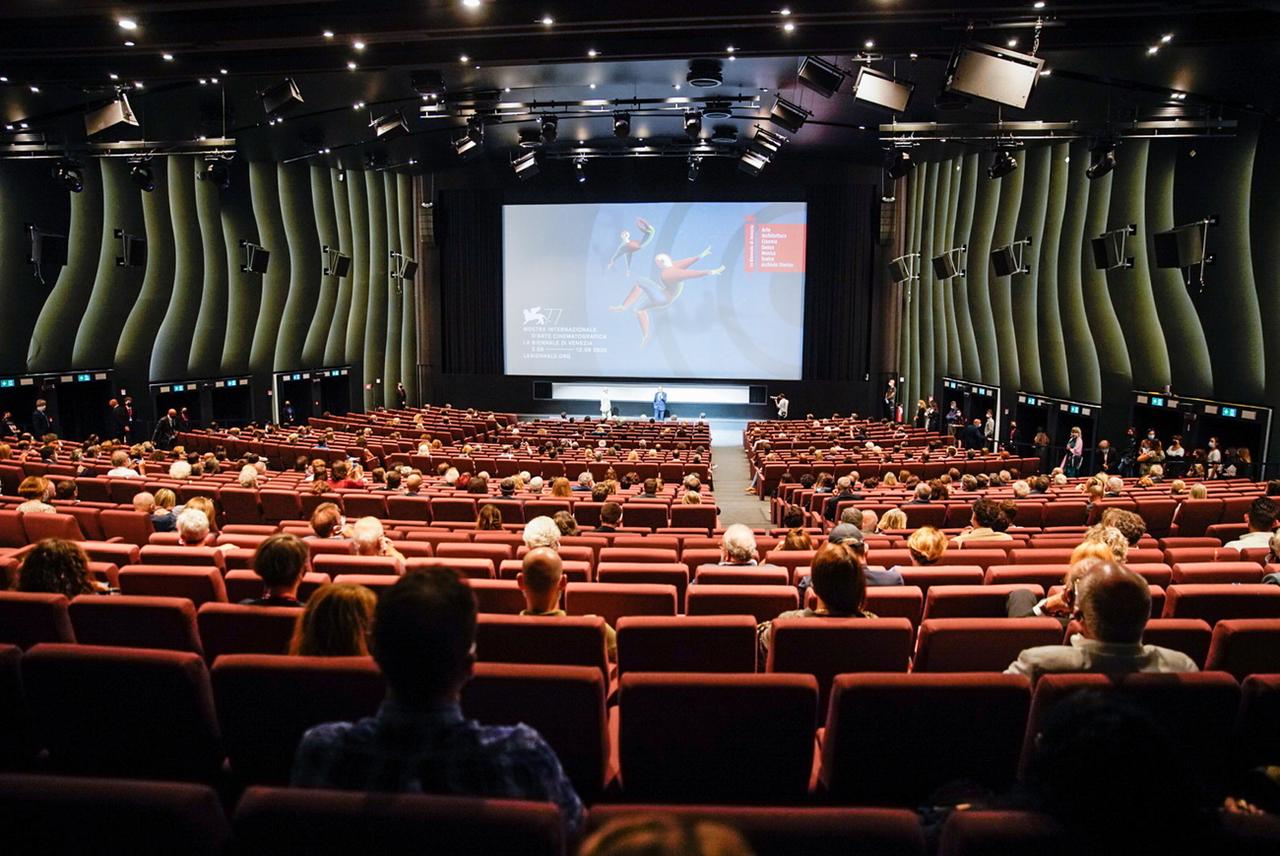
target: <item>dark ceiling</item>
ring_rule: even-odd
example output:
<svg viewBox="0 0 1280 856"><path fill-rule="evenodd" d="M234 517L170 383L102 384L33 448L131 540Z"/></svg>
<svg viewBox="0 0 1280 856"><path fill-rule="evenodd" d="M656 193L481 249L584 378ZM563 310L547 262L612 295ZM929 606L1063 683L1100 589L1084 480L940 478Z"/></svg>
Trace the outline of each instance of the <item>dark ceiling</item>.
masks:
<svg viewBox="0 0 1280 856"><path fill-rule="evenodd" d="M611 103L582 107L581 102L743 96L728 122L706 122L704 136L717 124L733 124L744 135L764 119L777 92L815 112L787 150L867 162L879 158L877 126L891 117L855 103L846 87L829 100L796 86L796 69L805 54L820 55L848 70L863 62L917 83L906 121L989 122L998 118L994 105L944 111L933 107L949 55L967 39L1031 50L1038 18L1042 23L1039 49L1053 75L1041 79L1026 111L1003 110L1003 119L1123 121L1173 103L1190 112L1272 122L1280 109L1276 88L1280 55L1280 12L1274 2L1088 2L1048 1L948 3L929 0L795 1L784 16L782 0L617 2L613 0L485 0L472 9L459 0L307 2L300 0L157 0L129 4L91 0L3 0L0 11L0 145L41 141L74 148L86 143L83 114L125 86L141 127L115 129L93 140L144 140L160 149L200 137L234 137L241 155L257 160L315 156L353 166L371 152L388 164L427 169L459 163L450 142L465 124L460 115L420 118L422 99L409 83L412 70L440 70L450 100L480 97L531 105L494 118L486 133L485 151L506 159L522 128L534 127L532 102L574 102L548 111L560 113L560 145L612 140ZM632 136L659 139L680 135L683 104L654 104L633 109ZM295 79L305 101L280 124L269 124L257 92L289 75ZM693 89L684 78L694 59L716 59L724 69L722 87ZM369 120L403 109L410 132L377 142ZM136 30L121 29L122 17L136 21Z"/></svg>

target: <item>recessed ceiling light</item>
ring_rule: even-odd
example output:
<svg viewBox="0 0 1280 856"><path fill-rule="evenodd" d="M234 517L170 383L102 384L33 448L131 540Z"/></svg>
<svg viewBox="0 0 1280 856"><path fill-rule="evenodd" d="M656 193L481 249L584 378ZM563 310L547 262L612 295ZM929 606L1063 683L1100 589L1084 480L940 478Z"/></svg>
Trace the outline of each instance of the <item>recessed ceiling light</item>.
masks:
<svg viewBox="0 0 1280 856"><path fill-rule="evenodd" d="M788 16L791 14L791 10L787 7L782 7L777 13L783 16Z"/></svg>
<svg viewBox="0 0 1280 856"><path fill-rule="evenodd" d="M736 61L736 55L730 55L729 57L729 61L731 62Z"/></svg>
<svg viewBox="0 0 1280 856"><path fill-rule="evenodd" d="M30 85L29 88L32 93L39 93L40 91L39 87L35 85Z"/></svg>
<svg viewBox="0 0 1280 856"><path fill-rule="evenodd" d="M1043 9L1046 4L1043 0L1037 0L1033 4L1033 8L1038 9Z"/></svg>
<svg viewBox="0 0 1280 856"><path fill-rule="evenodd" d="M585 144L585 139L578 139L577 142L580 146L581 145Z"/></svg>
<svg viewBox="0 0 1280 856"><path fill-rule="evenodd" d="M357 69L358 67L357 63L353 61L348 61L346 65L347 69L353 71Z"/></svg>
<svg viewBox="0 0 1280 856"><path fill-rule="evenodd" d="M352 105L353 110L361 110L364 106L364 102L357 102Z"/></svg>
<svg viewBox="0 0 1280 856"><path fill-rule="evenodd" d="M162 54L163 61L171 62L174 60L174 56L170 53L166 53Z"/></svg>
<svg viewBox="0 0 1280 856"><path fill-rule="evenodd" d="M325 39L334 39L335 33L331 30L324 30L322 34Z"/></svg>
<svg viewBox="0 0 1280 856"><path fill-rule="evenodd" d="M789 21L783 25L783 30L786 32L790 32L794 31L796 25Z"/></svg>
<svg viewBox="0 0 1280 856"><path fill-rule="evenodd" d="M1019 40L1015 37L1007 40L1007 46L1011 48L1017 47Z"/></svg>
<svg viewBox="0 0 1280 856"><path fill-rule="evenodd" d="M10 79L6 76L0 75L0 83L8 83ZM113 80L115 76L116 75L112 75Z"/></svg>
<svg viewBox="0 0 1280 856"><path fill-rule="evenodd" d="M469 57L465 54L459 56L459 60L461 63L465 63L469 62Z"/></svg>
<svg viewBox="0 0 1280 856"><path fill-rule="evenodd" d="M358 40L353 43L352 47L357 51L363 51L366 46L364 42Z"/></svg>
<svg viewBox="0 0 1280 856"><path fill-rule="evenodd" d="M202 85L207 85L208 83L208 79L206 78L199 78L199 84Z"/></svg>
<svg viewBox="0 0 1280 856"><path fill-rule="evenodd" d="M1153 45L1148 48L1147 53L1149 55L1154 55L1158 53L1159 49L1159 45Z"/></svg>
<svg viewBox="0 0 1280 856"><path fill-rule="evenodd" d="M215 77L211 77L213 78L210 78L211 83L216 84L220 83L219 82L219 78Z"/></svg>
<svg viewBox="0 0 1280 856"><path fill-rule="evenodd" d="M19 128L24 130L29 128L29 126L27 122L20 122L19 124Z"/></svg>
<svg viewBox="0 0 1280 856"><path fill-rule="evenodd" d="M673 88L677 91L681 89L681 84L677 83L673 84Z"/></svg>
<svg viewBox="0 0 1280 856"><path fill-rule="evenodd" d="M127 18L122 18L117 20L117 23L120 28L129 31L135 31L139 26L135 20Z"/></svg>
<svg viewBox="0 0 1280 856"><path fill-rule="evenodd" d="M587 51L587 55L592 58L598 57L598 50L592 48Z"/></svg>
<svg viewBox="0 0 1280 856"><path fill-rule="evenodd" d="M133 85L135 89L140 90L144 88L143 82L139 81L134 81Z"/></svg>
<svg viewBox="0 0 1280 856"><path fill-rule="evenodd" d="M909 53L909 58L912 60L916 60L919 58L919 54L914 52Z"/></svg>
<svg viewBox="0 0 1280 856"><path fill-rule="evenodd" d="M510 86L506 86L505 88L504 86L504 93L509 93L511 92L511 88Z"/></svg>
<svg viewBox="0 0 1280 856"><path fill-rule="evenodd" d="M595 83L591 83L590 85L589 83L589 88L595 90L597 85Z"/></svg>
<svg viewBox="0 0 1280 856"><path fill-rule="evenodd" d="M481 4L481 0L463 0L462 4L464 7L472 9L479 8Z"/></svg>
<svg viewBox="0 0 1280 856"><path fill-rule="evenodd" d="M123 44L127 47L134 47L136 43L134 41L130 40L126 40Z"/></svg>
<svg viewBox="0 0 1280 856"><path fill-rule="evenodd" d="M1043 77L1052 76L1052 70L1048 68L1040 70L1039 75Z"/></svg>
<svg viewBox="0 0 1280 856"><path fill-rule="evenodd" d="M871 49L875 47L875 43L873 39L867 39L864 43L864 48Z"/></svg>
<svg viewBox="0 0 1280 856"><path fill-rule="evenodd" d="M544 15L541 19L541 23L546 26L552 26L554 23L554 19L549 15Z"/></svg>
<svg viewBox="0 0 1280 856"><path fill-rule="evenodd" d="M230 72L225 68L220 68L218 72L222 75L226 75Z"/></svg>
<svg viewBox="0 0 1280 856"><path fill-rule="evenodd" d="M1165 33L1161 38L1161 43L1166 44L1172 41L1173 37L1174 37L1172 33Z"/></svg>
<svg viewBox="0 0 1280 856"><path fill-rule="evenodd" d="M737 49L732 45L731 45L726 48L726 52L730 54L734 53Z"/></svg>
<svg viewBox="0 0 1280 856"><path fill-rule="evenodd" d="M118 80L119 78L118 74L112 72L108 74L110 80ZM7 82L7 78L0 78L0 82Z"/></svg>

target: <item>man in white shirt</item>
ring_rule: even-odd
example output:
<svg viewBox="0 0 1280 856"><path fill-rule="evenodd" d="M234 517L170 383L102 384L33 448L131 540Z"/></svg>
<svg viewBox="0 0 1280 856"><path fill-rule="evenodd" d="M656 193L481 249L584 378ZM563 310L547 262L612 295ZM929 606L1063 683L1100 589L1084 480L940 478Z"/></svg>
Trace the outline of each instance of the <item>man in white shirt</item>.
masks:
<svg viewBox="0 0 1280 856"><path fill-rule="evenodd" d="M111 462L113 468L107 471L106 476L112 478L142 478L141 474L129 466L130 460L127 452L123 450L118 450L112 453Z"/></svg>
<svg viewBox="0 0 1280 856"><path fill-rule="evenodd" d="M1275 525L1278 508L1274 500L1266 497L1258 497L1252 504L1249 511L1245 513L1244 518L1249 530L1247 534L1226 544L1227 548L1239 550L1260 547L1267 548Z"/></svg>
<svg viewBox="0 0 1280 856"><path fill-rule="evenodd" d="M782 419L787 419L789 410L789 401L784 393L779 393L773 397L777 410L777 418Z"/></svg>
<svg viewBox="0 0 1280 856"><path fill-rule="evenodd" d="M1035 682L1041 674L1087 672L1109 674L1140 672L1179 673L1199 671L1194 661L1184 653L1158 646L1142 644L1142 636L1151 611L1150 587L1144 578L1118 563L1102 562L1087 571L1075 582L1075 609L1084 631L1071 637L1070 644L1041 646L1024 650L1004 672L1025 675Z"/></svg>

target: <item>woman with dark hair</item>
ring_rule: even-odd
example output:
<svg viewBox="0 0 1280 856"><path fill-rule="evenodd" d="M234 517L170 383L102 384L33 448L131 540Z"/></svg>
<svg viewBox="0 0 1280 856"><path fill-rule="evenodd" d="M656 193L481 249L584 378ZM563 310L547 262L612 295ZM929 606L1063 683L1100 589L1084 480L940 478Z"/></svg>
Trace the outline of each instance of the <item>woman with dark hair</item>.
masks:
<svg viewBox="0 0 1280 856"><path fill-rule="evenodd" d="M480 507L476 522L476 529L482 531L501 531L503 528L503 521L501 510L496 506L492 504L485 504Z"/></svg>
<svg viewBox="0 0 1280 856"><path fill-rule="evenodd" d="M74 542L61 539L45 539L37 544L26 556L18 572L15 589L22 592L63 594L70 599L78 595L106 592L106 586L94 581L89 570L89 559L82 547Z"/></svg>
<svg viewBox="0 0 1280 856"><path fill-rule="evenodd" d="M811 536L802 528L792 528L786 533L783 543L776 548L780 551L806 551L814 549Z"/></svg>
<svg viewBox="0 0 1280 856"><path fill-rule="evenodd" d="M253 561L254 570L264 582L264 593L261 597L242 601L243 605L296 607L302 605L296 594L309 563L309 548L300 538L289 534L277 534L266 539L256 549Z"/></svg>
<svg viewBox="0 0 1280 856"><path fill-rule="evenodd" d="M376 603L376 596L365 586L347 584L332 584L321 587L309 599L304 611L299 615L288 653L297 656L369 656L368 642Z"/></svg>
<svg viewBox="0 0 1280 856"><path fill-rule="evenodd" d="M811 587L816 597L814 608L804 608L781 613L775 620L787 618L876 618L874 614L865 610L866 591L867 585L863 566L856 552L845 544L827 543L816 552L810 570ZM761 652L767 655L771 643L772 621L758 625L757 634Z"/></svg>

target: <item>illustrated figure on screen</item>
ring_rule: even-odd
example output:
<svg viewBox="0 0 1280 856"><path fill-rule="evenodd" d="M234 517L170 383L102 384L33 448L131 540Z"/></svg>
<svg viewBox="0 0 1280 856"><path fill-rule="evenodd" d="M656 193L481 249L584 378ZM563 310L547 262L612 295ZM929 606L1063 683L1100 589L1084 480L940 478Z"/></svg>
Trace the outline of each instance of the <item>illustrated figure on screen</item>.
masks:
<svg viewBox="0 0 1280 856"><path fill-rule="evenodd" d="M609 394L608 387L601 389L601 396L599 406L601 418L606 419L612 415L612 405Z"/></svg>
<svg viewBox="0 0 1280 856"><path fill-rule="evenodd" d="M656 229L643 218L637 217L635 222L642 237L638 240L632 238L629 230L623 230L619 233L621 241L607 265L607 269L612 269L615 263L621 256L624 260L626 274L630 276L630 267L631 257L650 242L656 233Z"/></svg>
<svg viewBox="0 0 1280 856"><path fill-rule="evenodd" d="M653 416L655 420L660 421L664 420L667 415L667 394L661 385L653 397Z"/></svg>
<svg viewBox="0 0 1280 856"><path fill-rule="evenodd" d="M698 256L676 261L663 252L655 257L655 265L659 268L658 283L643 277L638 280L622 304L610 307L612 311L633 310L642 331L642 348L649 341L651 330L650 310L668 307L678 299L682 292L686 280L709 276L720 276L725 269L724 264L710 270L688 270L689 266L711 254L711 248L707 247Z"/></svg>

